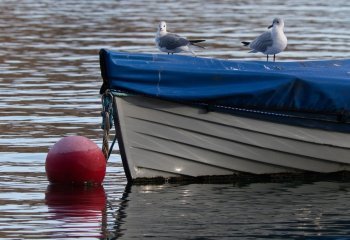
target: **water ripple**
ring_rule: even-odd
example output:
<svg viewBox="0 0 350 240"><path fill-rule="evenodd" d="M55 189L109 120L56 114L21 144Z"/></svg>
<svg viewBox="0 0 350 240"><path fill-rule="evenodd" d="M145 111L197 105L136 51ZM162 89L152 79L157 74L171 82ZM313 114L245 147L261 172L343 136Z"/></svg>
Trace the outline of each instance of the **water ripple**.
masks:
<svg viewBox="0 0 350 240"><path fill-rule="evenodd" d="M350 36L348 29L350 18L350 2L345 0L324 1L288 0L281 2L272 0L202 1L195 0L163 1L64 0L60 1L44 0L1 0L0 5L0 172L0 236L5 239L32 238L99 239L116 237L122 239L149 237L157 239L217 239L254 239L258 238L274 239L302 239L306 236L346 236L348 232L349 186L345 183L323 183L291 185L277 184L256 184L244 186L171 185L127 187L119 155L113 154L108 166L108 172L102 189L80 189L75 196L70 189L60 189L50 188L45 174L45 157L49 148L63 136L76 135L86 136L101 145L102 140L99 88L101 84L98 55L100 47L120 51L160 53L155 47L154 40L157 25L160 20L167 20L169 30L190 38L204 38L206 49L197 51L199 56L228 59L265 60L263 54L250 54L239 42L252 39L266 28L277 14L285 19L285 30L289 43L287 50L277 56L278 61L349 58ZM63 200L69 197L74 197L85 204L71 204ZM95 199L97 204L88 203L89 198Z"/></svg>

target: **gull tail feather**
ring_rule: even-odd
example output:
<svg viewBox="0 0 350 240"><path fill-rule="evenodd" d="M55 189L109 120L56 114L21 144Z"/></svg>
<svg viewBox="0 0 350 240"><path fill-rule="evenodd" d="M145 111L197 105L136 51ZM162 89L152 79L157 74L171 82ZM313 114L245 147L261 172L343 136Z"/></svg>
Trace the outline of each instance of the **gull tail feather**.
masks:
<svg viewBox="0 0 350 240"><path fill-rule="evenodd" d="M198 40L190 40L189 39L190 43L195 43L204 42L205 40L200 39Z"/></svg>
<svg viewBox="0 0 350 240"><path fill-rule="evenodd" d="M201 46L195 43L198 43L206 41L205 40L200 39L198 40L189 40L190 44L196 46L197 47L204 48L206 47Z"/></svg>
<svg viewBox="0 0 350 240"><path fill-rule="evenodd" d="M243 41L244 42L240 42L245 46L247 46L251 43L249 42Z"/></svg>

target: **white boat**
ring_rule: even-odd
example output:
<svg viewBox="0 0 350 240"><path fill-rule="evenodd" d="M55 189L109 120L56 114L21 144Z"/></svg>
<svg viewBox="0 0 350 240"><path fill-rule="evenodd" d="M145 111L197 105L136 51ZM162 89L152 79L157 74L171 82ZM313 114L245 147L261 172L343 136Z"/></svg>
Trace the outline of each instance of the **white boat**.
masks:
<svg viewBox="0 0 350 240"><path fill-rule="evenodd" d="M119 147L126 175L129 181L141 179L214 178L249 176L316 174L325 174L350 171L350 137L347 116L348 103L338 106L348 98L345 88L350 82L349 61L321 61L298 63L231 62L236 66L241 64L241 70L238 74L245 75L253 71L243 64L254 64L255 69L260 65L267 70L254 71L254 76L263 76L267 82L261 85L264 90L267 84L270 89L265 92L255 88L256 96L240 95L235 99L235 93L231 94L229 100L234 99L232 104L221 96L207 100L189 99L187 91L198 97L204 89L194 89L199 86L189 83L193 90L183 85L186 80L174 83L185 89L176 98L171 97L178 92L178 87L164 94L161 88L169 89L176 79L166 85L162 85L168 75L160 76L150 83L152 76L145 68L161 74L167 71L164 66L168 67L171 74L178 74L187 77L204 73L194 64L199 61L204 61L205 71L212 73L212 68L207 64L213 60L179 56L172 56L145 54L118 53L101 50L101 66L104 82L101 93L112 93L114 100L114 115ZM327 75L330 71L334 71L331 76L336 75L340 83L333 88L327 85L324 89L316 88L329 83ZM186 67L191 66L191 74L187 69L178 70L181 61ZM292 83L288 82L292 71L296 72L296 79ZM214 66L231 63L230 61L216 60ZM271 82L280 82L280 79L288 79L281 84L270 86ZM206 92L214 90L215 86L204 86ZM143 86L138 79L140 76L147 79ZM316 90L312 90L314 80L322 85L315 85ZM236 67L226 70L237 74ZM310 68L312 73L312 78L306 73ZM344 94L334 90L344 88ZM296 66L306 68L303 73ZM226 85L220 83L219 91ZM284 89L289 89L288 93L281 93ZM305 77L300 80L300 73ZM226 72L221 72L218 78ZM329 95L323 92L329 90ZM315 111L307 110L313 107ZM274 74L278 70L277 78ZM336 81L332 76L331 81ZM240 83L235 83L240 88ZM152 88L149 93L147 88ZM243 104L248 101L248 106Z"/></svg>

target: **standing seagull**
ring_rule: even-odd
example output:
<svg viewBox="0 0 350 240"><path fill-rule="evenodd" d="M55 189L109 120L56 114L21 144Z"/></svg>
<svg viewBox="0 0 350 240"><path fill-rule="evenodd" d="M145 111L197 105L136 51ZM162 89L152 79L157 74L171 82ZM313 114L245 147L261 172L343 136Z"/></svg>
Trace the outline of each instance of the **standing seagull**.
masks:
<svg viewBox="0 0 350 240"><path fill-rule="evenodd" d="M261 52L267 55L267 60L268 62L269 55L273 54L274 56L274 62L275 60L275 55L283 51L287 46L287 39L284 33L284 23L283 19L279 18L275 18L272 23L273 24L268 27L268 29L272 29L265 32L259 36L254 40L251 42L242 42L244 46L248 46L251 50L252 53Z"/></svg>
<svg viewBox="0 0 350 240"><path fill-rule="evenodd" d="M167 52L169 54L178 53L183 51L187 52L191 52L194 56L195 54L191 47L194 46L205 48L203 47L195 44L197 43L205 41L206 40L188 40L185 38L179 36L179 35L168 32L167 31L166 27L166 23L165 21L161 21L158 27L158 29L155 40L157 46L159 50L163 52Z"/></svg>

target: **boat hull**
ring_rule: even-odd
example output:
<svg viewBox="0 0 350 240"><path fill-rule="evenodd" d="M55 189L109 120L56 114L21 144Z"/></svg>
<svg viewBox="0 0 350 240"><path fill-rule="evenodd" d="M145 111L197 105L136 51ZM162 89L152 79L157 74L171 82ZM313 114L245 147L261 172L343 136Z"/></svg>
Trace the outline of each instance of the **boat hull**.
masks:
<svg viewBox="0 0 350 240"><path fill-rule="evenodd" d="M205 111L195 107L138 95L115 96L115 105L120 133L118 141L122 156L125 170L129 180L144 178L165 178L213 176L227 176L245 174L254 174L258 175L269 174L312 172L317 173L330 173L350 170L350 134L321 130L289 125L217 112Z"/></svg>

